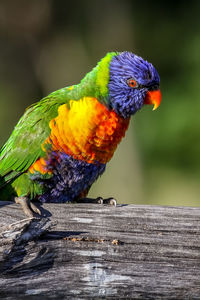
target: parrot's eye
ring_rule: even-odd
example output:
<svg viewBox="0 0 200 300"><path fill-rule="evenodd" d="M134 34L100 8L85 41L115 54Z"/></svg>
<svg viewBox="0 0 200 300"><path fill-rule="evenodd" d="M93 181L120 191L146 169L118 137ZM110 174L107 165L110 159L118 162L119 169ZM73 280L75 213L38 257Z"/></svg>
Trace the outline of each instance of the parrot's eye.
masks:
<svg viewBox="0 0 200 300"><path fill-rule="evenodd" d="M128 79L127 82L130 87L134 88L138 87L138 84L137 83L134 79L130 78L132 79Z"/></svg>

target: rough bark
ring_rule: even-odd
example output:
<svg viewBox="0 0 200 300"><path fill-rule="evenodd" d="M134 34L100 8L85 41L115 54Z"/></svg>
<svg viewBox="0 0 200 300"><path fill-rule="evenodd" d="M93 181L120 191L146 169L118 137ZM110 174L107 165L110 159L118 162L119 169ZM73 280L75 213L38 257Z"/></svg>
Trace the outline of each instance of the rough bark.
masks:
<svg viewBox="0 0 200 300"><path fill-rule="evenodd" d="M119 298L136 299L200 299L200 208L178 207L170 207L125 205L114 207L83 204L45 204L42 209L45 217L41 219L25 219L18 205L0 201L0 298L7 299L42 299L52 299L56 298L61 299L115 299Z"/></svg>

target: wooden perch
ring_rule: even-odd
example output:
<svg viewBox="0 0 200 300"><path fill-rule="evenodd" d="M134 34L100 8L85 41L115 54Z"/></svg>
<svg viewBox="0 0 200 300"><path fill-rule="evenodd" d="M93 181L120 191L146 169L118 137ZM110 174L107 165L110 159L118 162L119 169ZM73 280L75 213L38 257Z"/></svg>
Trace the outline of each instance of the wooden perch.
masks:
<svg viewBox="0 0 200 300"><path fill-rule="evenodd" d="M200 299L200 208L144 206L134 205L111 207L98 205L78 204L45 204L42 209L47 218L39 219L25 219L18 205L0 201L0 298L7 299L30 299L30 296L38 296L38 299L115 299L119 298L134 299Z"/></svg>

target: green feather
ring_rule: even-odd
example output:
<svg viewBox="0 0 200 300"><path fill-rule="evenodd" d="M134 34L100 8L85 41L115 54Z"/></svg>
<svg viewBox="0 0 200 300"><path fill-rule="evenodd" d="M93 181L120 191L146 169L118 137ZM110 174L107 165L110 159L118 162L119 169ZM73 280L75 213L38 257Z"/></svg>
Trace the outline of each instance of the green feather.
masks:
<svg viewBox="0 0 200 300"><path fill-rule="evenodd" d="M42 150L41 145L45 140L48 136L50 132L49 123L51 119L56 117L59 105L60 105L66 102L66 97L64 97L67 92L67 88L66 88L53 93L36 104L31 106L27 109L22 117L19 121L5 145L2 148L0 152L0 187L14 179L24 172L40 157L44 155L44 153Z"/></svg>

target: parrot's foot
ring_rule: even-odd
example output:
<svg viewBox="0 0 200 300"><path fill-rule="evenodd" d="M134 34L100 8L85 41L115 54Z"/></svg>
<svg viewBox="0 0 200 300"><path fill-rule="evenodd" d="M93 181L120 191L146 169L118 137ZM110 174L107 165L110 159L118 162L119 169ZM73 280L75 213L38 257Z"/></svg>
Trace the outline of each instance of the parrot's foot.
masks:
<svg viewBox="0 0 200 300"><path fill-rule="evenodd" d="M15 202L18 204L20 204L26 216L30 217L34 217L34 212L40 215L41 215L41 213L40 209L36 207L36 205L32 203L28 197L15 197Z"/></svg>
<svg viewBox="0 0 200 300"><path fill-rule="evenodd" d="M101 197L97 197L96 199L90 198L85 198L79 199L75 202L82 203L86 203L99 204L103 205L103 204L107 205L111 205L115 206L117 205L117 201L113 198L112 197L104 199Z"/></svg>
<svg viewBox="0 0 200 300"><path fill-rule="evenodd" d="M96 199L97 203L102 204L104 204L116 206L117 205L117 201L113 198L112 197L104 199L101 197L97 197Z"/></svg>

